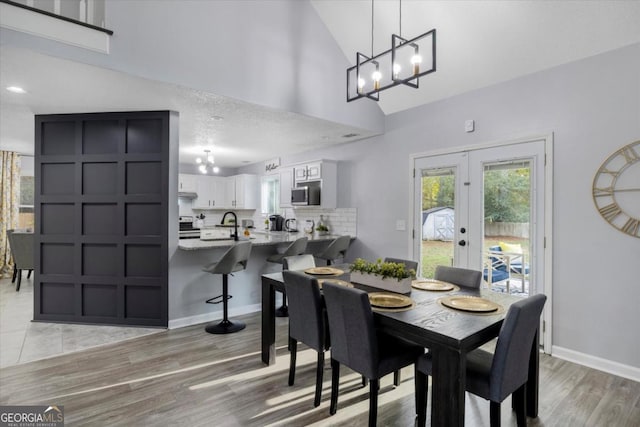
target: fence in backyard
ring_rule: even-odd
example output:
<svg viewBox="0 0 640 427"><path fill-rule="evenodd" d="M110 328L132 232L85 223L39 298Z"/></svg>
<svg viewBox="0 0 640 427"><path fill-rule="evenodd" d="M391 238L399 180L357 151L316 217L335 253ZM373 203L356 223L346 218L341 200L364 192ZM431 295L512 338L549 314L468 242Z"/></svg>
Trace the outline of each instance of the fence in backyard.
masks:
<svg viewBox="0 0 640 427"><path fill-rule="evenodd" d="M529 238L530 224L528 223L518 223L496 222L485 222L485 236L509 236L525 238Z"/></svg>

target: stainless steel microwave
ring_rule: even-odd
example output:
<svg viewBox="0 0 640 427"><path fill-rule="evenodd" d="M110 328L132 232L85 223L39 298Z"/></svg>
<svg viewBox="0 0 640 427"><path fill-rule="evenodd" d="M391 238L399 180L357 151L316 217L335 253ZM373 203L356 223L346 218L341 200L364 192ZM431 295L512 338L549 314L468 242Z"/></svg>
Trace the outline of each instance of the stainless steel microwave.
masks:
<svg viewBox="0 0 640 427"><path fill-rule="evenodd" d="M292 205L297 206L320 205L320 188L317 186L301 186L292 188L291 193L291 201Z"/></svg>

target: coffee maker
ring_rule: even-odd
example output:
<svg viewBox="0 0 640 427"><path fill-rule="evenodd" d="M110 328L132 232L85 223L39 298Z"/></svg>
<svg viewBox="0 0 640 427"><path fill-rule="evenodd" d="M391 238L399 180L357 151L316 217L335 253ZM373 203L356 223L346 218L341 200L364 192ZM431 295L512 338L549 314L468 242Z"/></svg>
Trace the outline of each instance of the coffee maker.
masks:
<svg viewBox="0 0 640 427"><path fill-rule="evenodd" d="M282 231L283 229L284 223L284 219L285 218L280 215L272 215L269 217L270 225L270 231Z"/></svg>

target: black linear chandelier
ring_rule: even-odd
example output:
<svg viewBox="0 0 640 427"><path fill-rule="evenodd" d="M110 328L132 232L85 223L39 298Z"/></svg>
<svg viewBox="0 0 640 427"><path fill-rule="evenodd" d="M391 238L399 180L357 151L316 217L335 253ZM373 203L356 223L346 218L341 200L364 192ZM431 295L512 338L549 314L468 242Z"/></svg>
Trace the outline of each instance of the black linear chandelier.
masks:
<svg viewBox="0 0 640 427"><path fill-rule="evenodd" d="M419 36L409 40L402 37L402 0L399 0L399 31L400 35L392 34L391 41L391 49L374 56L373 51L374 23L374 4L371 0L371 58L357 51L356 65L347 69L347 102L366 97L375 101L379 101L379 92L401 84L415 88L419 88L419 77L429 74L436 71L436 30L433 29ZM426 68L424 64L428 63L429 55L431 60L431 66Z"/></svg>

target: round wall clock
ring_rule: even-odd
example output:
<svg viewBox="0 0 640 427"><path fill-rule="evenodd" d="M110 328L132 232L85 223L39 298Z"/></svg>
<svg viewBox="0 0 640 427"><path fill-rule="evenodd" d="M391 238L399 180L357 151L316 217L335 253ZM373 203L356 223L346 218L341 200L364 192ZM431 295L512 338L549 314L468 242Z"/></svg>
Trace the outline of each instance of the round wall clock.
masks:
<svg viewBox="0 0 640 427"><path fill-rule="evenodd" d="M615 228L633 237L640 238L640 141L636 141L621 148L604 161L595 175L593 182L593 196L594 202L601 216Z"/></svg>

